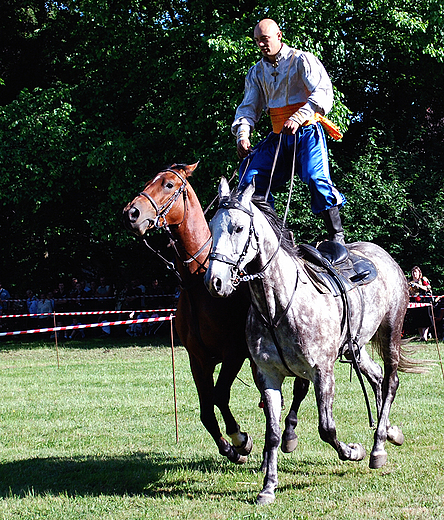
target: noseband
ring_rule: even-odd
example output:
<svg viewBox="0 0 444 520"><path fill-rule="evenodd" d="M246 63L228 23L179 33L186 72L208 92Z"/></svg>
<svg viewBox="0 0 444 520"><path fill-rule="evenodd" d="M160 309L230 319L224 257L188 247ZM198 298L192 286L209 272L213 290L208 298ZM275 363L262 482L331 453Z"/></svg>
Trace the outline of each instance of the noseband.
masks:
<svg viewBox="0 0 444 520"><path fill-rule="evenodd" d="M153 224L156 229L159 229L165 226L166 221L165 217L169 212L174 204L183 193L186 198L186 191L187 179L183 177L176 171L172 169L165 169L158 173L163 173L170 172L174 174L181 180L182 184L172 195L166 202L159 207L153 198L149 194L144 191L140 192L139 195L144 197L150 202L154 209L156 214ZM163 219L163 224L159 224L161 219Z"/></svg>

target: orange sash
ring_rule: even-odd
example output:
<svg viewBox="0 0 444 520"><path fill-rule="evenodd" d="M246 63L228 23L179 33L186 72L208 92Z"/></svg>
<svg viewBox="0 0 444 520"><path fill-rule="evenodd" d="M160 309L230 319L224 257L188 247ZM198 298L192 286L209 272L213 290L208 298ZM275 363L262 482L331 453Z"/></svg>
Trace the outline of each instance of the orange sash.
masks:
<svg viewBox="0 0 444 520"><path fill-rule="evenodd" d="M271 119L274 133L280 133L286 120L306 103L296 103L298 104L287 105L282 107L270 108L269 112ZM320 121L324 129L333 139L338 140L342 138L343 136L338 126L327 118L316 112L311 118L303 123L303 127Z"/></svg>

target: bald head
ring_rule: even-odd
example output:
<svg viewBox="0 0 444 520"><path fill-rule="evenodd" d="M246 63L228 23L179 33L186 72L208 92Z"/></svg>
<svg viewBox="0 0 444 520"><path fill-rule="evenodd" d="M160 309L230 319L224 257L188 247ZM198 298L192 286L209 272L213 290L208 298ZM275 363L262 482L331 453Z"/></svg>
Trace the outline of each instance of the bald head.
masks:
<svg viewBox="0 0 444 520"><path fill-rule="evenodd" d="M270 62L275 62L275 57L282 47L282 34L276 22L271 19L262 19L256 26L254 30L254 39L264 57L266 57Z"/></svg>

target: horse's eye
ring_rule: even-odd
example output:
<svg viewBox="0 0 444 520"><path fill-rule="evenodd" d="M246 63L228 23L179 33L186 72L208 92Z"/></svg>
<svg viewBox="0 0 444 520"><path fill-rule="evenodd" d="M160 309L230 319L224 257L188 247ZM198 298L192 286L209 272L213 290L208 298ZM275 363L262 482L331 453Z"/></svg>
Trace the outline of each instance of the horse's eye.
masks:
<svg viewBox="0 0 444 520"><path fill-rule="evenodd" d="M174 184L170 181L168 181L165 186L168 189L172 189L174 186Z"/></svg>
<svg viewBox="0 0 444 520"><path fill-rule="evenodd" d="M241 233L243 231L244 227L242 226L237 226L235 229L235 233Z"/></svg>

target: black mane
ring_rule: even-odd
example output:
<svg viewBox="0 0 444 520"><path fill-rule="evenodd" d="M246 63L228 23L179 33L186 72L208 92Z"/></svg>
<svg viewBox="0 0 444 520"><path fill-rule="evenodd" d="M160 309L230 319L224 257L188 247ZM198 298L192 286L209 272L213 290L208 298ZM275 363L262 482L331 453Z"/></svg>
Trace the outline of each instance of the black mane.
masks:
<svg viewBox="0 0 444 520"><path fill-rule="evenodd" d="M299 256L298 249L294 243L291 231L284 225L283 221L263 196L253 195L251 201L261 211L267 220L278 239L280 239L280 245L285 252L291 256Z"/></svg>

